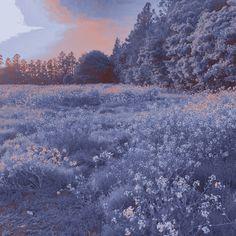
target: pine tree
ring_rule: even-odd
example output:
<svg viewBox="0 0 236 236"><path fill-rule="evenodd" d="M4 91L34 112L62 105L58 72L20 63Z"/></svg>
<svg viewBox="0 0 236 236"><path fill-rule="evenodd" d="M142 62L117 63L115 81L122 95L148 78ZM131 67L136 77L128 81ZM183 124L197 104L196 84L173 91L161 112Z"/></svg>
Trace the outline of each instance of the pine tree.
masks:
<svg viewBox="0 0 236 236"><path fill-rule="evenodd" d="M47 62L45 61L43 61L41 67L41 73L40 71L41 76L40 80L42 84L49 84L49 81L47 75Z"/></svg>
<svg viewBox="0 0 236 236"><path fill-rule="evenodd" d="M10 58L8 58L10 57L6 58L5 64L6 68L5 67L5 72L4 77L5 75L6 82L11 84L14 83L14 74L12 62Z"/></svg>
<svg viewBox="0 0 236 236"><path fill-rule="evenodd" d="M35 62L34 60L30 60L29 65L28 63L28 67L29 73L28 71L29 77L29 83L33 84L37 84L39 82L35 79L36 75L36 67Z"/></svg>
<svg viewBox="0 0 236 236"><path fill-rule="evenodd" d="M16 68L18 68L20 64L20 60L21 56L19 54L15 54L12 61L13 62L13 66Z"/></svg>
<svg viewBox="0 0 236 236"><path fill-rule="evenodd" d="M119 80L124 83L134 83L132 82L139 83L135 80L138 71L135 67L137 66L138 56L142 47L145 45L146 38L150 27L154 21L155 11L151 9L151 4L147 2L141 13L138 15L136 24L126 40L126 41L118 51L117 51L119 56L116 56L116 52L114 50L113 57L115 59L114 68L115 72Z"/></svg>
<svg viewBox="0 0 236 236"><path fill-rule="evenodd" d="M119 81L120 83L119 78L119 72L122 70L121 65L121 53L122 47L121 42L119 38L116 38L113 50L111 57L112 66L113 68L114 77L116 78L114 78L117 82Z"/></svg>
<svg viewBox="0 0 236 236"><path fill-rule="evenodd" d="M11 59L8 57L7 59L6 57L5 66L8 68L10 68L12 65Z"/></svg>
<svg viewBox="0 0 236 236"><path fill-rule="evenodd" d="M3 59L3 57L0 53L0 67L4 64Z"/></svg>
<svg viewBox="0 0 236 236"><path fill-rule="evenodd" d="M54 76L53 77L54 73L53 60L51 59L47 61L47 77L48 79L50 84L54 84L55 83Z"/></svg>
<svg viewBox="0 0 236 236"><path fill-rule="evenodd" d="M67 57L67 62L68 66L67 73L68 75L73 76L75 71L76 63L76 57L75 57L73 52L70 52Z"/></svg>
<svg viewBox="0 0 236 236"><path fill-rule="evenodd" d="M22 59L20 63L20 68L21 80L23 84L28 83L28 78L29 80L28 76L29 78L28 71L28 65L26 60Z"/></svg>
<svg viewBox="0 0 236 236"><path fill-rule="evenodd" d="M59 76L60 78L64 78L64 77L67 73L66 57L67 57L65 53L63 51L61 52L60 53L57 60L58 62L58 68Z"/></svg>

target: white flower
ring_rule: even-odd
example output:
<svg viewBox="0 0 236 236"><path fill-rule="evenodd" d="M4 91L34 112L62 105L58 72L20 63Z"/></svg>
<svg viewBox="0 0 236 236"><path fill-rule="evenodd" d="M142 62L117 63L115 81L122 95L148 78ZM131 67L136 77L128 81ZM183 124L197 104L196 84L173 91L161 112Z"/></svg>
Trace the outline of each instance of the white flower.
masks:
<svg viewBox="0 0 236 236"><path fill-rule="evenodd" d="M223 157L228 157L229 156L229 152L227 151L223 153Z"/></svg>
<svg viewBox="0 0 236 236"><path fill-rule="evenodd" d="M125 236L130 236L131 234L130 230L127 228L125 230Z"/></svg>
<svg viewBox="0 0 236 236"><path fill-rule="evenodd" d="M176 195L178 199L182 198L183 196L181 192L177 192Z"/></svg>
<svg viewBox="0 0 236 236"><path fill-rule="evenodd" d="M136 181L140 180L142 176L140 173L136 173L134 179Z"/></svg>
<svg viewBox="0 0 236 236"><path fill-rule="evenodd" d="M205 225L202 229L202 231L205 233L203 234L207 234L210 233L210 229L206 226Z"/></svg>
<svg viewBox="0 0 236 236"><path fill-rule="evenodd" d="M134 218L134 208L131 206L129 207L123 211L123 215L128 219L132 218L133 216Z"/></svg>
<svg viewBox="0 0 236 236"><path fill-rule="evenodd" d="M145 221L143 220L139 220L138 223L140 231L141 229L146 227Z"/></svg>
<svg viewBox="0 0 236 236"><path fill-rule="evenodd" d="M98 162L99 161L99 157L98 156L94 156L93 159L94 162Z"/></svg>
<svg viewBox="0 0 236 236"><path fill-rule="evenodd" d="M73 167L77 165L77 161L70 161L69 164L72 168Z"/></svg>
<svg viewBox="0 0 236 236"><path fill-rule="evenodd" d="M31 216L33 216L34 215L32 211L27 211L26 213Z"/></svg>
<svg viewBox="0 0 236 236"><path fill-rule="evenodd" d="M193 182L193 185L196 189L199 185L200 187L200 182L201 181L197 180Z"/></svg>
<svg viewBox="0 0 236 236"><path fill-rule="evenodd" d="M62 148L62 152L65 153L68 151L64 148L63 150Z"/></svg>
<svg viewBox="0 0 236 236"><path fill-rule="evenodd" d="M205 210L203 210L202 209L201 214L204 218L208 218L209 214L209 212Z"/></svg>
<svg viewBox="0 0 236 236"><path fill-rule="evenodd" d="M143 189L142 188L140 185L136 185L134 189L136 193L137 192L139 192Z"/></svg>
<svg viewBox="0 0 236 236"><path fill-rule="evenodd" d="M165 229L165 224L159 223L157 225L157 229L161 234Z"/></svg>

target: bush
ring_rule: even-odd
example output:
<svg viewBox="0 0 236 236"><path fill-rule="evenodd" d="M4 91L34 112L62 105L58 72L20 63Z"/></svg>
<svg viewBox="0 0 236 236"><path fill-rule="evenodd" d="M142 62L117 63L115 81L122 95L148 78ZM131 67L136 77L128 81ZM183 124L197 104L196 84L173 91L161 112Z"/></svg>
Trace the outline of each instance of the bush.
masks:
<svg viewBox="0 0 236 236"><path fill-rule="evenodd" d="M92 51L88 53L81 56L79 60L79 64L76 69L76 74L77 82L82 83L109 83L114 82L113 76L112 67L111 63L108 57L103 53L99 51Z"/></svg>

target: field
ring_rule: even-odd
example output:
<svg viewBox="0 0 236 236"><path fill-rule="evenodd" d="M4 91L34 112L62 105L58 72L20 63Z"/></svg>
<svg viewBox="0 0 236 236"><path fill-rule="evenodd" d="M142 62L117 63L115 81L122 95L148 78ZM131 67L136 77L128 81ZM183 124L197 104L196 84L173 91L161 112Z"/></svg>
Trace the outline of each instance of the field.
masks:
<svg viewBox="0 0 236 236"><path fill-rule="evenodd" d="M36 86L4 86L0 86L0 235L34 235L91 236L100 235L104 236L187 235L236 235L236 97L234 91L227 91L216 94L203 93L194 95L173 93L153 87L139 87L119 85L53 86L44 87Z"/></svg>

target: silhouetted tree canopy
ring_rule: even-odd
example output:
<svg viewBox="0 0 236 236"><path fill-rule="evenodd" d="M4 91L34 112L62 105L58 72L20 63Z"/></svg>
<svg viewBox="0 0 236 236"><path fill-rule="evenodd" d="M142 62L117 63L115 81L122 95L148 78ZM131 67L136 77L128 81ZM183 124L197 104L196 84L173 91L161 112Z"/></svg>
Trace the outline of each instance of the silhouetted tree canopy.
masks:
<svg viewBox="0 0 236 236"><path fill-rule="evenodd" d="M95 50L81 56L79 60L79 62L76 68L76 79L78 83L109 83L114 82L112 69L112 65L110 61L108 56L107 56L103 53Z"/></svg>

